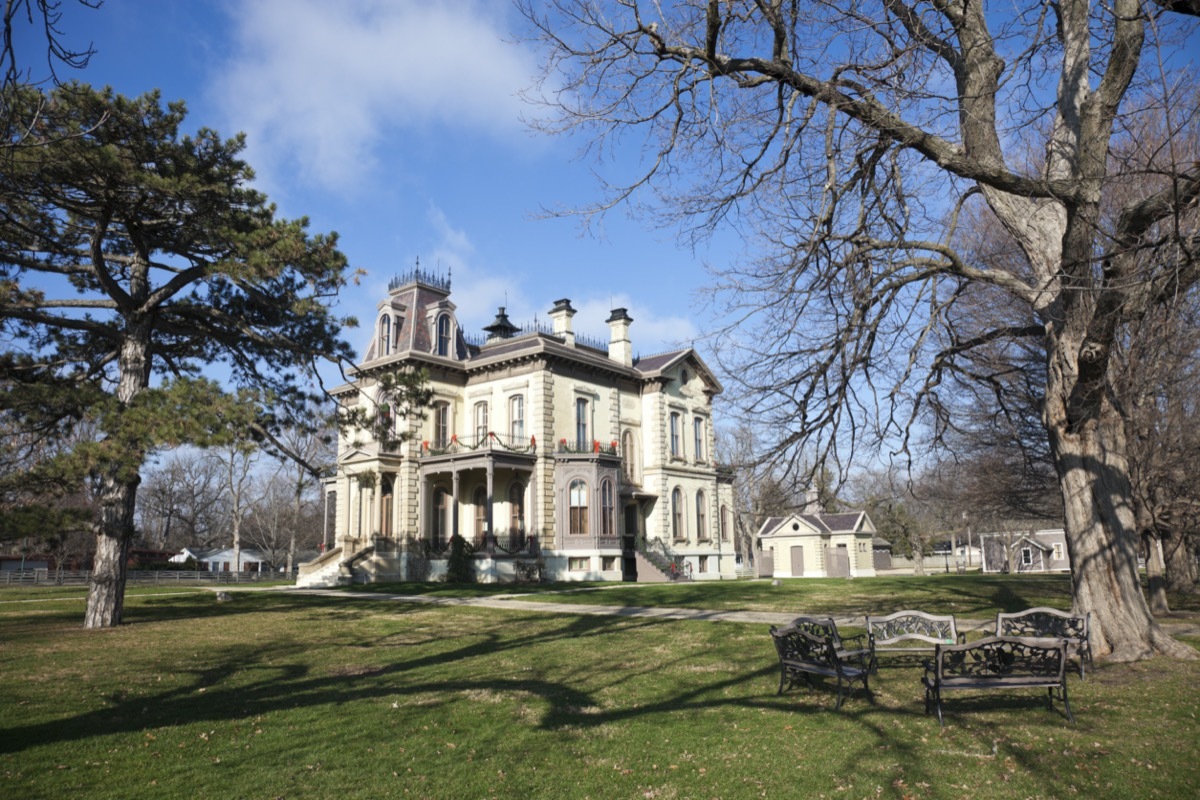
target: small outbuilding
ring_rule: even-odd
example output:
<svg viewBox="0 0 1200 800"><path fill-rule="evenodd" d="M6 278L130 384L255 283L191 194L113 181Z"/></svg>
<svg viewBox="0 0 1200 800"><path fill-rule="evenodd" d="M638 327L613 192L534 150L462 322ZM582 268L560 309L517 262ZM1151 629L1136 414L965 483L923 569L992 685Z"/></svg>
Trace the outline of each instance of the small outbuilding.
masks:
<svg viewBox="0 0 1200 800"><path fill-rule="evenodd" d="M876 529L865 511L832 514L812 513L797 513L782 517L768 518L759 529L756 538L758 573L760 577L874 577L876 567Z"/></svg>

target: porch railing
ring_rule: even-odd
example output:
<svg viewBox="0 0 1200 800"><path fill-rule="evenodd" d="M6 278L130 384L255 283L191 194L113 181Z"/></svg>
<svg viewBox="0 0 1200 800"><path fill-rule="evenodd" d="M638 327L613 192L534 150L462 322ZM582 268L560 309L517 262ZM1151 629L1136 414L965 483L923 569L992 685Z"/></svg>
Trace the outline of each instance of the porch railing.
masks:
<svg viewBox="0 0 1200 800"><path fill-rule="evenodd" d="M673 551L660 539L656 538L648 541L640 539L636 542L636 548L644 557L664 573L674 580L687 580L690 576L689 566L684 558Z"/></svg>
<svg viewBox="0 0 1200 800"><path fill-rule="evenodd" d="M492 432L482 434L463 436L453 435L447 443L425 441L421 442L421 456L429 456L486 451L501 451L519 453L537 453L536 437L513 437L509 435Z"/></svg>

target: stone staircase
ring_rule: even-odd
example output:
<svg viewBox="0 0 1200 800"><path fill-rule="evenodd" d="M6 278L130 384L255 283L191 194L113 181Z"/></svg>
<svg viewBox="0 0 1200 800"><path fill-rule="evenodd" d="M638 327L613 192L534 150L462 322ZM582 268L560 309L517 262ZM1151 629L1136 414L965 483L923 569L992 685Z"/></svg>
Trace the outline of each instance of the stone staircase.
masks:
<svg viewBox="0 0 1200 800"><path fill-rule="evenodd" d="M674 553L665 543L658 539L654 539L647 542L639 542L635 554L637 565L638 582L666 582L691 580L691 573L686 567L686 563L682 557Z"/></svg>

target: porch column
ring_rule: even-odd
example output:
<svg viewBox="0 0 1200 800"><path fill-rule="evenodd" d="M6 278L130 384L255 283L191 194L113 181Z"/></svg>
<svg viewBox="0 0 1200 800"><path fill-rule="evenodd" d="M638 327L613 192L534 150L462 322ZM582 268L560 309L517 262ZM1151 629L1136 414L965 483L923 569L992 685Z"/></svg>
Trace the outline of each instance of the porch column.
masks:
<svg viewBox="0 0 1200 800"><path fill-rule="evenodd" d="M428 517L429 511L429 483L428 476L423 472L419 475L418 484L418 530L416 538L423 539L429 538L429 521Z"/></svg>
<svg viewBox="0 0 1200 800"><path fill-rule="evenodd" d="M459 535L459 473L457 468L454 468L452 474L452 538Z"/></svg>
<svg viewBox="0 0 1200 800"><path fill-rule="evenodd" d="M494 552L495 546L493 519L493 499L494 477L494 466L490 456L487 461L486 476L486 494L487 498L486 519L485 546L489 552Z"/></svg>

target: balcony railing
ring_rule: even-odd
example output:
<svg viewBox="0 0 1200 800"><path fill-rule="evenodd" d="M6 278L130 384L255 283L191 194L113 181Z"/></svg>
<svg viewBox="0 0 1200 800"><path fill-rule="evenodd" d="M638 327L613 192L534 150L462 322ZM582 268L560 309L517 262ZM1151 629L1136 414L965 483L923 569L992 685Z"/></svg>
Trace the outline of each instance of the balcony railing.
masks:
<svg viewBox="0 0 1200 800"><path fill-rule="evenodd" d="M536 453L537 447L536 438L531 436L527 439L523 437L517 438L493 432L489 432L481 435L461 436L451 436L450 441L445 443L425 441L421 442L421 455L426 456L478 452L498 451L520 453Z"/></svg>
<svg viewBox="0 0 1200 800"><path fill-rule="evenodd" d="M617 456L619 448L618 443L614 441L606 443L595 440L581 441L573 441L563 438L557 442L556 452L567 454L593 453Z"/></svg>

